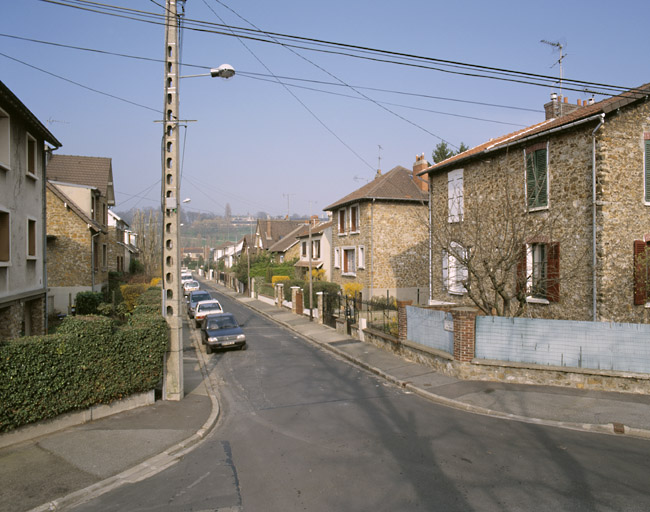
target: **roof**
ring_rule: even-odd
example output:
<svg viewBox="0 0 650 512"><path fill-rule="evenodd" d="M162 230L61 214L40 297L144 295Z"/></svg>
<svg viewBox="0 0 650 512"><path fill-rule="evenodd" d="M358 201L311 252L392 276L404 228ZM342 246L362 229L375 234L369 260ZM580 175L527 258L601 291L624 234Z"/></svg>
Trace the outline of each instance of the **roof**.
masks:
<svg viewBox="0 0 650 512"><path fill-rule="evenodd" d="M508 147L512 145L522 143L531 139L542 137L556 131L567 129L579 124L591 121L596 122L599 115L607 115L623 107L650 97L650 83L639 87L593 104L581 107L564 116L547 120L488 141L466 151L433 165L422 171L418 175L437 172L481 156L487 153Z"/></svg>
<svg viewBox="0 0 650 512"><path fill-rule="evenodd" d="M428 200L428 194L422 191L413 180L412 171L401 166L397 166L387 173L382 175L378 175L374 180L356 190L339 200L324 208L325 211L330 211L353 202L376 200L389 201L409 201L420 202Z"/></svg>
<svg viewBox="0 0 650 512"><path fill-rule="evenodd" d="M329 228L333 225L333 221L327 221L318 224L312 227L311 234L313 236L315 236L323 234L325 230ZM307 238L309 235L309 230L305 229L304 233L301 233L296 237L301 238Z"/></svg>
<svg viewBox="0 0 650 512"><path fill-rule="evenodd" d="M259 232L263 248L268 249L277 242L299 227L305 225L305 220L288 220L284 219L280 220L275 220L267 219L265 220L258 220Z"/></svg>
<svg viewBox="0 0 650 512"><path fill-rule="evenodd" d="M48 162L46 172L48 179L90 186L97 188L107 199L109 205L115 205L113 185L112 166L112 160L109 158L66 155L57 155L52 156Z"/></svg>
<svg viewBox="0 0 650 512"><path fill-rule="evenodd" d="M34 135L38 134L47 142L54 147L57 148L63 146L22 102L18 98L1 80L0 82L0 98L2 104L12 108L22 116L33 131L35 132Z"/></svg>
<svg viewBox="0 0 650 512"><path fill-rule="evenodd" d="M303 223L303 224L296 227L295 229L288 233L282 238L270 246L268 247L268 251L278 253L285 252L297 243L298 243L298 236L304 232L307 232L308 228L307 224Z"/></svg>
<svg viewBox="0 0 650 512"><path fill-rule="evenodd" d="M55 185L46 180L46 188L51 192L82 220L97 232L107 232L107 230L103 229L101 225L87 215L82 209L77 206L75 202L71 199Z"/></svg>

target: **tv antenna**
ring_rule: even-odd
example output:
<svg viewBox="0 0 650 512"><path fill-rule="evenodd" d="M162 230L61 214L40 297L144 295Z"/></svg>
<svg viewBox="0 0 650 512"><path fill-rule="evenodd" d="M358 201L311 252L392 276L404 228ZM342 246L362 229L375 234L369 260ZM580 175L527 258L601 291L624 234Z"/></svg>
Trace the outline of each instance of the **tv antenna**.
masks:
<svg viewBox="0 0 650 512"><path fill-rule="evenodd" d="M381 145L378 145L378 170L381 170L381 150L383 149Z"/></svg>
<svg viewBox="0 0 650 512"><path fill-rule="evenodd" d="M562 60L568 55L563 53L564 44L558 42L554 42L546 40L541 40L540 42L556 48L559 50L560 56L558 60L552 67L559 63L560 78L559 83L559 92L560 96L562 95L561 90L562 92L563 69Z"/></svg>

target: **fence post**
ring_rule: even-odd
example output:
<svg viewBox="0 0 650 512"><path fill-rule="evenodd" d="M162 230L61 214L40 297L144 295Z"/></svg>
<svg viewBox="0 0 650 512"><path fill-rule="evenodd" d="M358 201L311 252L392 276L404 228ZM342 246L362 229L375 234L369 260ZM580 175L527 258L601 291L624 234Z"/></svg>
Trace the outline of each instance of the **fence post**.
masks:
<svg viewBox="0 0 650 512"><path fill-rule="evenodd" d="M454 360L461 362L471 362L475 355L475 322L477 314L477 309L466 307L454 308L450 311L452 315L454 324Z"/></svg>
<svg viewBox="0 0 650 512"><path fill-rule="evenodd" d="M283 308L284 292L284 284L282 283L277 283L275 288L276 294L276 301L279 308Z"/></svg>
<svg viewBox="0 0 650 512"><path fill-rule="evenodd" d="M406 307L412 304L413 300L408 300L406 301L397 301L398 311L398 338L401 343L407 339L407 318Z"/></svg>
<svg viewBox="0 0 650 512"><path fill-rule="evenodd" d="M292 312L295 314L302 315L303 311L303 300L302 289L297 286L291 287L292 297Z"/></svg>
<svg viewBox="0 0 650 512"><path fill-rule="evenodd" d="M322 325L324 322L324 292L321 291L316 293L317 297L317 305L318 317L317 322Z"/></svg>

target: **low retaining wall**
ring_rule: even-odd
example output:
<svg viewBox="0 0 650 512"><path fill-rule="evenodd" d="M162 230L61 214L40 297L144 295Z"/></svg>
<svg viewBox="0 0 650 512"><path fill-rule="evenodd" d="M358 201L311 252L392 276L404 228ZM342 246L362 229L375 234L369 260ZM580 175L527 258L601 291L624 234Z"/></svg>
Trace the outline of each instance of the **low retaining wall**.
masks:
<svg viewBox="0 0 650 512"><path fill-rule="evenodd" d="M363 331L365 340L380 348L395 353L408 360L431 367L435 371L445 375L466 380L474 380L549 386L568 387L578 389L645 394L650 395L650 375L635 373L546 366L498 361L474 359L470 362L456 362L450 354L405 340L400 342L397 338L366 327ZM359 338L358 328L352 327L352 335Z"/></svg>

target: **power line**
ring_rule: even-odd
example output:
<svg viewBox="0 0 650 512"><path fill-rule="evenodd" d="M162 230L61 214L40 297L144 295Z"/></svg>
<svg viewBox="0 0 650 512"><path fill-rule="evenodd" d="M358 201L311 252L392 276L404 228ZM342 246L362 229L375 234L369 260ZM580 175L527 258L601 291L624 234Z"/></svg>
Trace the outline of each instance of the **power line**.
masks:
<svg viewBox="0 0 650 512"><path fill-rule="evenodd" d="M556 83L558 78L552 76L468 63L362 46L305 37L230 26L198 20L185 19L185 29L252 40L266 43L279 44L293 48L330 53L381 62L409 66L472 77L501 80L529 85L548 87ZM156 24L163 24L162 15L82 0L40 0L45 2L112 16ZM564 82L574 85L565 89L602 95L608 95L629 90L633 92L634 88L581 80L563 78ZM424 65L419 62L427 62L467 71L461 72ZM605 92L588 89L588 87L595 87L609 91ZM290 45L278 40L284 39L295 42ZM313 45L311 46L300 46L296 43ZM217 30L222 27L230 31ZM385 57L404 60L390 60ZM467 70L475 71L470 74ZM519 76L523 79L514 79ZM129 14L117 14L121 12ZM345 52L357 52L358 54Z"/></svg>

